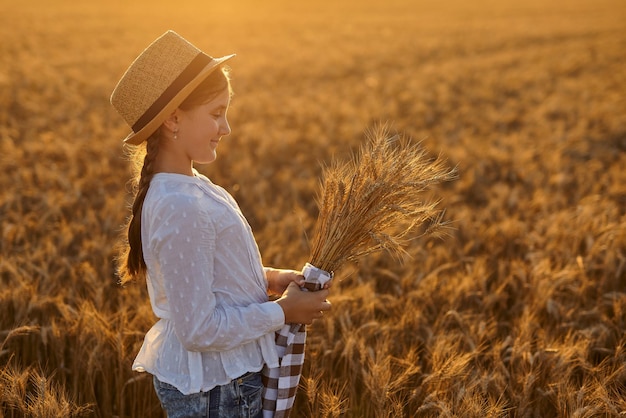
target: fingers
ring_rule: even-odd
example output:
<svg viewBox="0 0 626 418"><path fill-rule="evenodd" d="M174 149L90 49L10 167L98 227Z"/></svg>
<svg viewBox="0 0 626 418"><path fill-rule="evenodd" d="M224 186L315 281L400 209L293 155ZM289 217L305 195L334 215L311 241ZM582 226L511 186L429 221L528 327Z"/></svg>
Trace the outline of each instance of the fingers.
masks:
<svg viewBox="0 0 626 418"><path fill-rule="evenodd" d="M316 292L314 292L317 297L318 303L315 308L319 308L319 311L323 314L324 311L330 311L332 307L330 302L326 299L329 294L329 290L325 289Z"/></svg>
<svg viewBox="0 0 626 418"><path fill-rule="evenodd" d="M317 306L319 309L319 311L315 313L314 318L315 319L319 319L323 317L325 313L325 312L330 311L332 307L330 302L323 297ZM328 294L328 291L324 292ZM320 292L315 292L318 293Z"/></svg>
<svg viewBox="0 0 626 418"><path fill-rule="evenodd" d="M293 281L292 281L288 284L287 289L287 290L291 289L291 291L300 290L301 288L299 284Z"/></svg>
<svg viewBox="0 0 626 418"><path fill-rule="evenodd" d="M288 273L287 277L286 277L288 281L297 283L301 288L303 286L305 282L305 278L304 277L301 273L294 270L289 270Z"/></svg>

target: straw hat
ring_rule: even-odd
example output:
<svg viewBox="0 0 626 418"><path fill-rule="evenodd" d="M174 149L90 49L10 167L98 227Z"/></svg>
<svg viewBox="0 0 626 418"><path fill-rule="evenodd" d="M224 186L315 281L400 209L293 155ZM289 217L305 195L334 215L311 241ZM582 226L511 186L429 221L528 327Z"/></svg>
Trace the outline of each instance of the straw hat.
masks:
<svg viewBox="0 0 626 418"><path fill-rule="evenodd" d="M146 48L135 60L126 71L113 91L110 102L131 128L132 132L124 139L124 143L139 144L148 138L204 79L221 64L235 55L230 55L219 58L214 58L207 55L173 31L167 31Z"/></svg>

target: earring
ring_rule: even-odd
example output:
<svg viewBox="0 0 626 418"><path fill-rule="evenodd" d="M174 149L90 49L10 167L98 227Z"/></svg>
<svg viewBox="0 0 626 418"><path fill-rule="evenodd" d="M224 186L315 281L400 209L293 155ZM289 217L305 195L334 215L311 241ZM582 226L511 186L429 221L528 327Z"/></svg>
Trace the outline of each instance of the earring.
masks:
<svg viewBox="0 0 626 418"><path fill-rule="evenodd" d="M173 134L173 139L176 141L178 138L177 133L178 135L178 128L173 131L174 136Z"/></svg>

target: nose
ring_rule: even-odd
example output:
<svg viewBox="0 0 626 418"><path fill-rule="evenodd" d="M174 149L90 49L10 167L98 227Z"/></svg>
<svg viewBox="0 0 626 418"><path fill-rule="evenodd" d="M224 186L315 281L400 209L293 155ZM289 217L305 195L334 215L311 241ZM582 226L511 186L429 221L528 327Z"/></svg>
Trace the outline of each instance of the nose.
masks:
<svg viewBox="0 0 626 418"><path fill-rule="evenodd" d="M220 135L223 136L227 136L231 133L231 129L227 119L223 117L223 121L220 125Z"/></svg>

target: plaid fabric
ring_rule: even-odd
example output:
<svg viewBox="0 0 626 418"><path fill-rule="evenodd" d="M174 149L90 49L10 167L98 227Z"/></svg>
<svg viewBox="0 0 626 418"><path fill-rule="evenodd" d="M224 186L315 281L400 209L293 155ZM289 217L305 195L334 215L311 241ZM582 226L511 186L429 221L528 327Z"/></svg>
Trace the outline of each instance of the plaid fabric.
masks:
<svg viewBox="0 0 626 418"><path fill-rule="evenodd" d="M280 366L275 368L264 367L262 377L264 386L263 391L263 418L288 418L295 399L303 365L306 336L306 326L299 324L287 324L276 333L276 346L279 358Z"/></svg>
<svg viewBox="0 0 626 418"><path fill-rule="evenodd" d="M276 333L275 340L280 366L276 368L270 368L265 366L262 372L263 386L263 418L288 418L294 403L299 383L305 356L306 326L302 324L286 324ZM332 275L307 263L302 271L305 278L305 289L315 291L321 289L324 284L331 279Z"/></svg>

